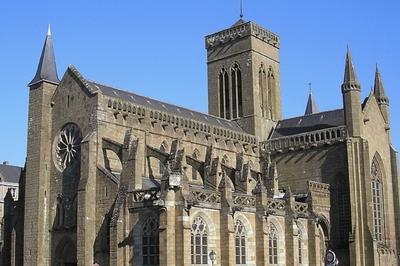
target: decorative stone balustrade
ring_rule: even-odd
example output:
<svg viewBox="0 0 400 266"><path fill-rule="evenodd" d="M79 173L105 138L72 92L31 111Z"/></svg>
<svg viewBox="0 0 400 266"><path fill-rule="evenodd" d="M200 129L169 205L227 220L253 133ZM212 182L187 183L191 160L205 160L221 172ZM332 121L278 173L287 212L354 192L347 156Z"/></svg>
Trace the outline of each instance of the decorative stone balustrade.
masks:
<svg viewBox="0 0 400 266"><path fill-rule="evenodd" d="M271 214L280 214L285 213L285 211L286 205L284 200L280 199L268 199L267 208L267 212Z"/></svg>
<svg viewBox="0 0 400 266"><path fill-rule="evenodd" d="M193 203L193 206L199 206L211 208L215 208L219 209L221 206L221 195L220 193L216 191L203 189L191 188L190 191L190 197Z"/></svg>
<svg viewBox="0 0 400 266"><path fill-rule="evenodd" d="M278 153L283 152L292 151L298 149L303 149L325 145L330 145L334 143L341 142L345 140L347 135L345 126L339 126L341 127L336 127L299 134L286 137L276 138L262 143L261 147L264 152Z"/></svg>
<svg viewBox="0 0 400 266"><path fill-rule="evenodd" d="M256 200L255 196L251 195L242 194L238 194L234 193L233 196L233 202L235 207L244 208L255 208L256 206Z"/></svg>
<svg viewBox="0 0 400 266"><path fill-rule="evenodd" d="M306 203L299 202L295 202L294 206L294 210L296 214L300 217L308 217L308 204Z"/></svg>
<svg viewBox="0 0 400 266"><path fill-rule="evenodd" d="M207 49L211 47L216 46L222 43L225 43L231 40L245 36L252 35L276 47L279 47L279 37L275 34L258 25L253 22L249 21L219 32L206 36L206 47Z"/></svg>
<svg viewBox="0 0 400 266"><path fill-rule="evenodd" d="M158 201L160 200L161 192L160 188L152 188L154 189L140 190L136 190L128 192L128 204L129 208L135 208L147 206L158 205Z"/></svg>

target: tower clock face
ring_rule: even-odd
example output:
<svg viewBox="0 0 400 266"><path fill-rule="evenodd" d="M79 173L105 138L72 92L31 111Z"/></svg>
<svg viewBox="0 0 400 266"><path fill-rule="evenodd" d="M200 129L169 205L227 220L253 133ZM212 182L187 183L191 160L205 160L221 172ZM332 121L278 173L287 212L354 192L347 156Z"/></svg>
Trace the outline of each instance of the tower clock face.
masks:
<svg viewBox="0 0 400 266"><path fill-rule="evenodd" d="M65 125L56 137L55 142L55 153L56 165L59 170L63 171L75 161L80 158L80 146L82 138L80 131L77 125L70 123Z"/></svg>

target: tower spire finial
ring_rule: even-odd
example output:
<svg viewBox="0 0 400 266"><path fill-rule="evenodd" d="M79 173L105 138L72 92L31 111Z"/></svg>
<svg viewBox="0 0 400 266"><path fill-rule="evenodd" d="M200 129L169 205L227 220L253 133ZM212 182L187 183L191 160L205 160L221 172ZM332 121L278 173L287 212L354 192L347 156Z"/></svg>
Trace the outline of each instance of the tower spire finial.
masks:
<svg viewBox="0 0 400 266"><path fill-rule="evenodd" d="M47 36L51 36L51 26L49 23L48 27Z"/></svg>
<svg viewBox="0 0 400 266"><path fill-rule="evenodd" d="M312 94L312 83L310 82L308 83L309 89L309 94Z"/></svg>
<svg viewBox="0 0 400 266"><path fill-rule="evenodd" d="M243 16L243 7L242 0L240 0L240 17L242 20Z"/></svg>

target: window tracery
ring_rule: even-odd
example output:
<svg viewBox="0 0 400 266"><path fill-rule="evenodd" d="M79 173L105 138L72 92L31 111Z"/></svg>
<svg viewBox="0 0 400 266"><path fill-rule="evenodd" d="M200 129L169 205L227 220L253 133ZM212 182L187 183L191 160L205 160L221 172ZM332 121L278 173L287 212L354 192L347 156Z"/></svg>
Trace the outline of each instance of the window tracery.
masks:
<svg viewBox="0 0 400 266"><path fill-rule="evenodd" d="M374 238L379 241L383 240L382 239L383 233L383 221L382 217L383 209L382 184L382 175L380 167L378 162L375 157L372 162L371 169L371 179L372 201L373 215L374 231Z"/></svg>
<svg viewBox="0 0 400 266"><path fill-rule="evenodd" d="M269 264L272 265L278 265L278 231L276 227L273 223L270 223L269 228Z"/></svg>
<svg viewBox="0 0 400 266"><path fill-rule="evenodd" d="M236 265L246 265L246 242L247 244L246 237L247 237L246 230L243 224L240 220L237 220L235 224L235 243L236 261Z"/></svg>
<svg viewBox="0 0 400 266"><path fill-rule="evenodd" d="M80 144L82 139L81 135L80 130L77 125L73 124L74 123L69 123L64 126L56 138L55 150L56 162L57 168L61 171L63 171L76 160L79 158L80 152Z"/></svg>
<svg viewBox="0 0 400 266"><path fill-rule="evenodd" d="M191 265L208 265L208 227L206 223L202 218L198 216L194 220L192 224L191 231Z"/></svg>
<svg viewBox="0 0 400 266"><path fill-rule="evenodd" d="M147 219L143 226L142 233L142 249L143 265L159 265L159 224L156 218L152 216Z"/></svg>

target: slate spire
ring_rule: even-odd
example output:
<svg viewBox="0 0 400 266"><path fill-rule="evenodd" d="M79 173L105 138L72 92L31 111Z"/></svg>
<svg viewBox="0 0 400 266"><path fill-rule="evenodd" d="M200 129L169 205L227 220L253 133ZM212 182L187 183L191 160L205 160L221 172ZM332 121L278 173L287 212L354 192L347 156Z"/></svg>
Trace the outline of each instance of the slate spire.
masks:
<svg viewBox="0 0 400 266"><path fill-rule="evenodd" d="M315 100L312 94L312 92L310 89L309 94L307 104L304 115L309 115L317 113L319 113L319 110Z"/></svg>
<svg viewBox="0 0 400 266"><path fill-rule="evenodd" d="M342 86L342 90L345 91L352 90L356 90L360 91L361 88L356 75L349 48L347 48L346 57L345 69L344 78Z"/></svg>
<svg viewBox="0 0 400 266"><path fill-rule="evenodd" d="M382 98L386 98L385 91L384 93L384 88L380 72L378 68L378 66L376 66L375 76L374 89L374 94L377 99Z"/></svg>
<svg viewBox="0 0 400 266"><path fill-rule="evenodd" d="M45 40L41 55L36 74L32 81L27 86L31 86L39 82L44 81L49 82L57 85L60 81L57 74L56 64L52 40L51 30L49 25L47 34Z"/></svg>

